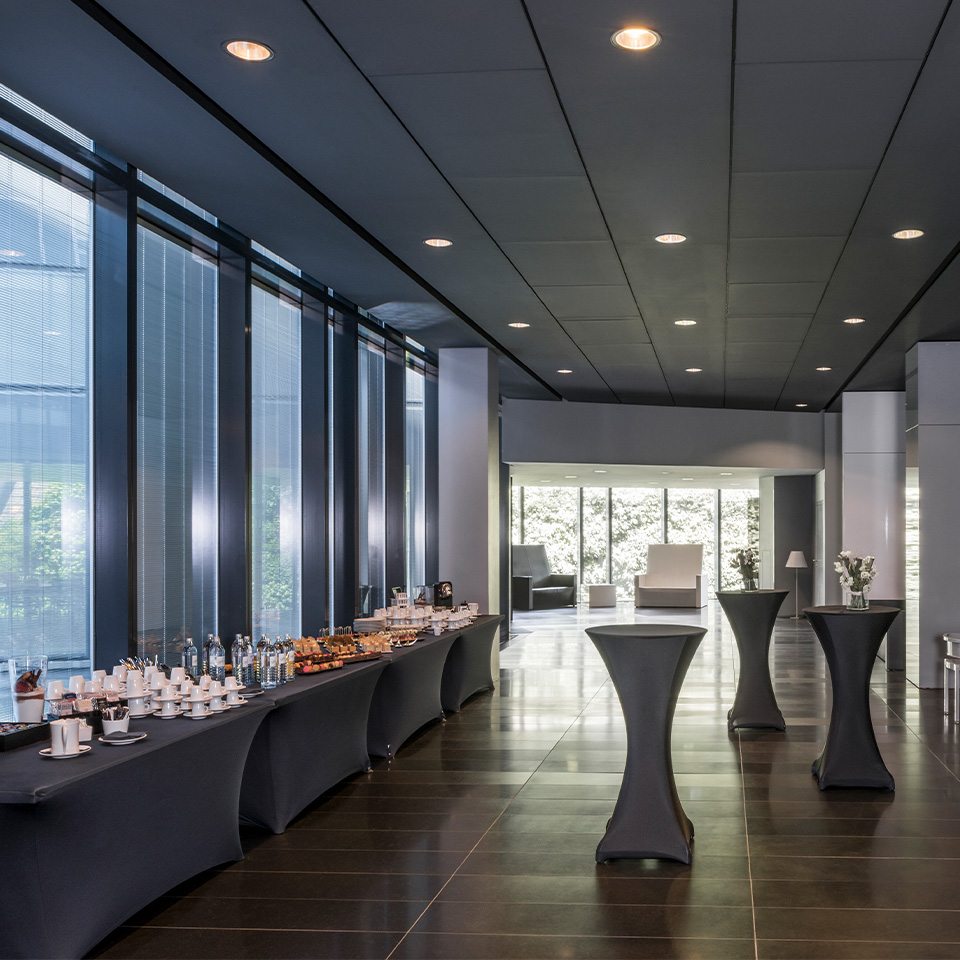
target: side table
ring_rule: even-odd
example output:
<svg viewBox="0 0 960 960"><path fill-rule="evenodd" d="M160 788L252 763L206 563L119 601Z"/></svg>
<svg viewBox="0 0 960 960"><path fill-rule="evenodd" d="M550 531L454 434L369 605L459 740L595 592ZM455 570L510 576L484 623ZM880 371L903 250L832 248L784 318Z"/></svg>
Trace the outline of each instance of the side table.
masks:
<svg viewBox="0 0 960 960"><path fill-rule="evenodd" d="M626 721L627 753L622 783L615 809L596 851L596 862L621 858L658 858L690 863L693 825L682 809L676 789L672 766L671 747L672 722L683 678L707 629L698 627L668 624L619 624L585 629L606 665L616 689Z"/></svg>
<svg viewBox="0 0 960 960"><path fill-rule="evenodd" d="M728 714L728 730L740 727L767 727L785 731L785 722L777 704L772 685L769 666L769 649L773 626L782 603L788 594L789 590L760 590L751 592L735 591L717 591L716 596L733 630L740 656L740 674L734 703Z"/></svg>
<svg viewBox="0 0 960 960"><path fill-rule="evenodd" d="M812 773L818 778L820 790L830 787L861 787L894 790L895 784L880 755L870 715L869 686L872 669L883 638L901 611L891 607L873 605L866 611L849 611L843 606L822 606L803 609L823 649L830 672L833 691L832 711L826 740L822 752L812 766Z"/></svg>

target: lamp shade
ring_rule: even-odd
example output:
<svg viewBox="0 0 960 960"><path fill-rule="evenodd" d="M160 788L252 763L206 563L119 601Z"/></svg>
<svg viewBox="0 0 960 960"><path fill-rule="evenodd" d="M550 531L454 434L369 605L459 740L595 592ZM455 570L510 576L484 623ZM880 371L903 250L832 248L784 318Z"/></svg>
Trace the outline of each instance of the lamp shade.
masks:
<svg viewBox="0 0 960 960"><path fill-rule="evenodd" d="M791 551L785 565L786 568L807 568L807 563L802 551Z"/></svg>

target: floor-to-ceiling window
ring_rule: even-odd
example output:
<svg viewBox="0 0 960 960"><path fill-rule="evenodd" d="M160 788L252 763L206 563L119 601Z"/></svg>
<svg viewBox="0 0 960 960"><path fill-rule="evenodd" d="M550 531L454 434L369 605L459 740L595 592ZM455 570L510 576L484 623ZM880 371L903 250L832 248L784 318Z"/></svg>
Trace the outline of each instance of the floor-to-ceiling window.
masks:
<svg viewBox="0 0 960 960"><path fill-rule="evenodd" d="M733 558L737 550L747 547L753 548L759 555L759 497L757 491L744 489L740 490L725 489L720 491L720 553L719 557L720 589L731 590L740 589L742 582L739 567L734 567Z"/></svg>
<svg viewBox="0 0 960 960"><path fill-rule="evenodd" d="M218 495L217 484L217 264L211 257L143 223L138 230L137 336L136 341L137 413L136 431L137 637L140 653L177 663L176 649L185 635L198 641L217 630Z"/></svg>
<svg viewBox="0 0 960 960"><path fill-rule="evenodd" d="M87 192L0 153L0 661L27 654L47 654L52 674L89 669L91 654L91 592L92 534L91 460L92 204ZM8 711L9 687L5 676L0 679L0 717Z"/></svg>
<svg viewBox="0 0 960 960"><path fill-rule="evenodd" d="M610 538L609 488L583 487L581 491L581 563L579 581L581 597L586 598L588 584L609 582Z"/></svg>
<svg viewBox="0 0 960 960"><path fill-rule="evenodd" d="M715 519L716 491L707 489L687 489L669 488L667 498L667 543L699 543L704 545L703 557L704 593L708 587L711 592L716 588L716 538Z"/></svg>
<svg viewBox="0 0 960 960"><path fill-rule="evenodd" d="M359 612L361 616L368 616L388 602L385 578L385 450L384 415L385 359L382 339L362 336L358 345L358 392L357 396L358 446L358 542Z"/></svg>
<svg viewBox="0 0 960 960"><path fill-rule="evenodd" d="M578 507L578 489L574 487L544 487L526 486L524 490L524 542L531 544L543 543L553 572L567 574L576 572L579 564Z"/></svg>
<svg viewBox="0 0 960 960"><path fill-rule="evenodd" d="M423 366L408 358L405 373L405 573L408 592L419 592L419 587L426 587L426 536L425 387L426 374Z"/></svg>
<svg viewBox="0 0 960 960"><path fill-rule="evenodd" d="M251 291L251 551L252 628L254 635L301 634L301 532L302 510L301 485L301 309L298 301L257 281Z"/></svg>
<svg viewBox="0 0 960 960"><path fill-rule="evenodd" d="M663 491L659 489L631 488L614 488L612 492L612 582L616 584L618 597L622 599L634 598L635 574L646 572L646 560L647 548L650 544L663 543Z"/></svg>

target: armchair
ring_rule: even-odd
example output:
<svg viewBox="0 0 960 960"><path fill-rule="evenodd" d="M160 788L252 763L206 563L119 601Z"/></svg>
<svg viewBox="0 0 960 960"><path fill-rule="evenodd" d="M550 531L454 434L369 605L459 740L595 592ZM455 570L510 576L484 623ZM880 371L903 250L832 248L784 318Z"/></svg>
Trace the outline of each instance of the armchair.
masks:
<svg viewBox="0 0 960 960"><path fill-rule="evenodd" d="M635 607L701 607L705 605L702 588L703 544L650 544L647 549L647 573L635 575Z"/></svg>
<svg viewBox="0 0 960 960"><path fill-rule="evenodd" d="M512 550L513 575L512 579L513 599L513 608L519 610L546 609L576 604L577 590L577 579L575 574L555 574L551 572L544 545L540 544L513 545Z"/></svg>

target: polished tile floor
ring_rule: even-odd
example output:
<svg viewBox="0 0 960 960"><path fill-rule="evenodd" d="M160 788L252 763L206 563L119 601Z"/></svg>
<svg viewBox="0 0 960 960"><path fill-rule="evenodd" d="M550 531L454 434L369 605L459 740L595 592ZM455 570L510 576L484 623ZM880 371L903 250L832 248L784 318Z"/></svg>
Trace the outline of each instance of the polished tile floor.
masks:
<svg viewBox="0 0 960 960"><path fill-rule="evenodd" d="M775 690L789 729L728 734L725 717L734 695L738 664L733 638L715 600L702 611L569 610L518 615L513 640L503 649L499 691L472 699L460 713L419 733L394 758L345 783L304 813L281 837L247 831L245 861L202 875L155 902L99 946L93 957L510 958L960 958L960 736L943 718L940 691L919 691L877 662L870 703L881 752L898 785L895 795L868 790L819 791L809 766L820 750L829 713L829 683L819 646L806 622L778 621L771 658ZM681 800L696 829L692 864L622 860L597 866L593 855L617 796L625 750L622 715L606 670L582 630L587 625L632 620L701 623L709 628L681 692L673 733L674 767Z"/></svg>

